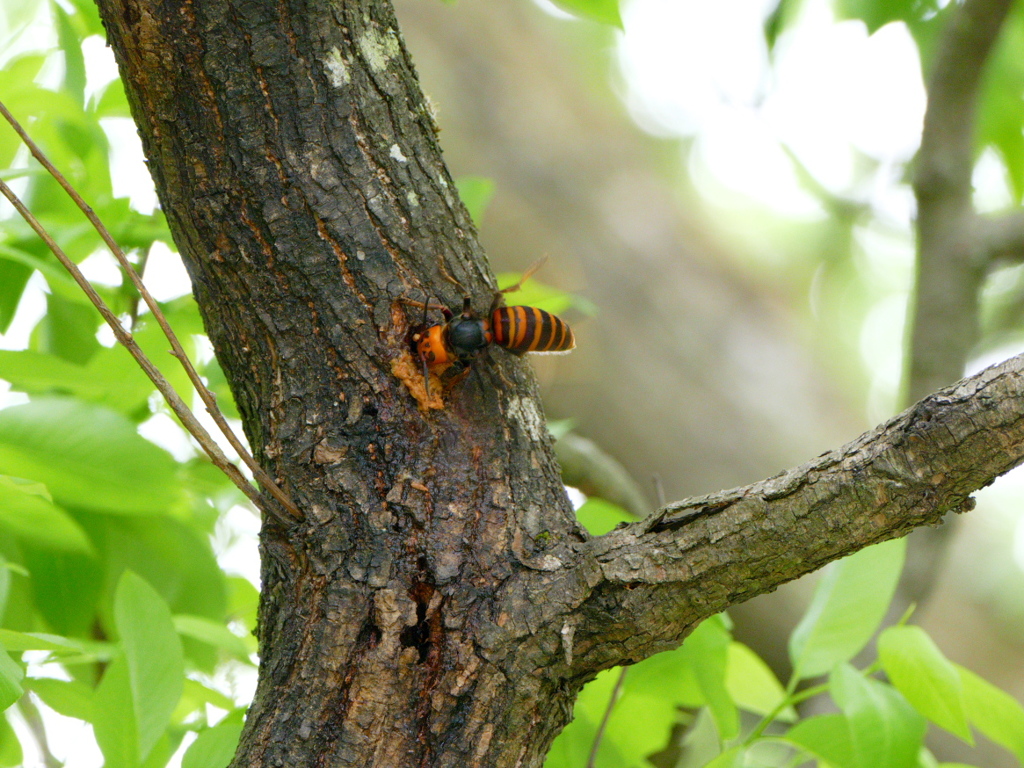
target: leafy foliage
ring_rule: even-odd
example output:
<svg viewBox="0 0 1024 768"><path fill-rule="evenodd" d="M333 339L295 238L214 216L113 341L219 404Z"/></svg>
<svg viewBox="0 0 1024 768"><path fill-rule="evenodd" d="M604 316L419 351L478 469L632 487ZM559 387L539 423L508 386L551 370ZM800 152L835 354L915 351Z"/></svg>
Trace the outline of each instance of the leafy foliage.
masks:
<svg viewBox="0 0 1024 768"><path fill-rule="evenodd" d="M718 615L701 624L679 648L630 667L620 699L615 704L598 753L597 767L801 765L810 760L831 768L926 767L938 764L923 744L929 722L973 745L972 727L1022 759L1024 708L1011 697L946 658L920 627L899 625L885 629L878 638L879 659L858 670L848 662L866 648L888 608L904 560L903 540L877 545L827 567L808 610L789 639L793 672L785 688L749 648L731 639L727 618ZM585 689L577 702L574 721L558 736L545 768L575 768L585 764L618 672L609 669ZM810 699L827 697L840 713L798 717L799 707ZM584 506L577 512L584 525L592 525L589 513ZM605 524L603 508L594 523Z"/></svg>
<svg viewBox="0 0 1024 768"><path fill-rule="evenodd" d="M556 5L565 11L574 15L614 27L622 28L622 21L619 9L619 0L552 0Z"/></svg>

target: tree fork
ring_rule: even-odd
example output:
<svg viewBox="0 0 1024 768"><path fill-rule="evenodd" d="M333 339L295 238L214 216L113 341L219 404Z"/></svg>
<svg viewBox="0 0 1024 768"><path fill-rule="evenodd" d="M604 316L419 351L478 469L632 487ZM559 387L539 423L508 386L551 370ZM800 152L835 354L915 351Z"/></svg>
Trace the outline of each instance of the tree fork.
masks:
<svg viewBox="0 0 1024 768"><path fill-rule="evenodd" d="M258 3L98 0L165 213L189 273L204 322L237 401L254 455L304 514L295 523L266 517L261 535L260 679L234 766L537 766L568 717L577 690L601 669L670 647L705 617L858 548L935 520L1023 457L1021 359L969 380L824 459L765 483L666 509L659 517L592 540L577 525L562 487L528 366L497 350L450 396L446 409L423 414L391 368L407 354L404 297L458 304L465 289L484 307L495 290L472 227L441 158L435 128L387 0Z"/></svg>

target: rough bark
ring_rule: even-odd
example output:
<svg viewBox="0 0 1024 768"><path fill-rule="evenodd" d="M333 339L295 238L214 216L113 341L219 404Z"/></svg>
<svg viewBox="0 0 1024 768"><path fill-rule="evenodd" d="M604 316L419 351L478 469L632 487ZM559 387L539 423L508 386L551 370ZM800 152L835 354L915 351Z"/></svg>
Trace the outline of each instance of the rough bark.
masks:
<svg viewBox="0 0 1024 768"><path fill-rule="evenodd" d="M99 0L161 199L219 359L232 386L254 453L304 513L293 526L264 515L259 683L234 766L536 766L570 714L574 694L597 670L674 645L701 618L867 544L903 533L965 503L966 495L1021 459L1021 359L944 393L836 454L762 485L670 508L653 520L592 540L578 527L566 501L527 365L498 351L479 363L441 410L422 413L397 371L408 362L406 309L398 299L433 296L455 306L466 289L484 307L494 290L473 231L440 156L435 130L389 5L383 0L260 3Z"/></svg>

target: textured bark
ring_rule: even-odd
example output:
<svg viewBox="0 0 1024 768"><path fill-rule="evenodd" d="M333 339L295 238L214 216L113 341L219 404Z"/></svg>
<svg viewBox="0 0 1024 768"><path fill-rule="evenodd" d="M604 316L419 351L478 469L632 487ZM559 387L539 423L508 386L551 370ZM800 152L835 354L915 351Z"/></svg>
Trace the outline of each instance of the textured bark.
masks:
<svg viewBox="0 0 1024 768"><path fill-rule="evenodd" d="M465 289L484 307L493 290L475 235L440 156L435 131L388 3L378 0L309 4L301 0L279 2L99 0L168 221L187 267L212 342L233 388L253 451L304 513L294 526L264 515L259 683L234 766L536 766L569 716L574 695L598 670L675 645L702 618L867 544L902 533L964 503L967 494L1022 458L1020 360L937 397L836 455L753 488L668 509L656 519L592 540L577 526L566 500L527 365L498 351L481 362L440 411L421 412L396 370L409 363L403 295L457 304Z"/></svg>

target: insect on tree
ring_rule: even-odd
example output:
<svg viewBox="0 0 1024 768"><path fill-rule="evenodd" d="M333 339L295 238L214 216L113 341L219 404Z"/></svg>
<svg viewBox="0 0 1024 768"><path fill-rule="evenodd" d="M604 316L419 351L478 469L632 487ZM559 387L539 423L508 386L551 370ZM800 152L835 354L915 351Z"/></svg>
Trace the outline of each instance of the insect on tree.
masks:
<svg viewBox="0 0 1024 768"><path fill-rule="evenodd" d="M496 292L486 315L481 317L473 310L470 297L466 296L460 313L429 301L422 304L424 311L423 321L409 330L408 339L414 355L422 366L424 379L429 387L429 374L447 377L445 388L446 392L467 374L475 360L493 343L516 355L528 353L565 353L576 347L573 332L566 322L550 312L531 306L502 306L504 295L518 290L545 262L541 259L525 272L516 284ZM428 314L431 309L440 310L445 320L441 323L428 323ZM419 302L406 301L411 305L420 306Z"/></svg>

